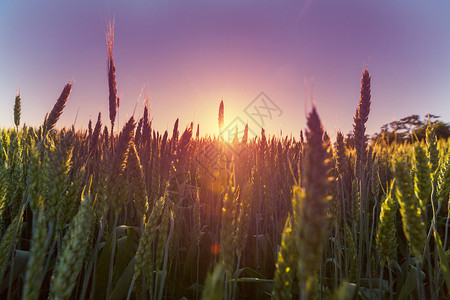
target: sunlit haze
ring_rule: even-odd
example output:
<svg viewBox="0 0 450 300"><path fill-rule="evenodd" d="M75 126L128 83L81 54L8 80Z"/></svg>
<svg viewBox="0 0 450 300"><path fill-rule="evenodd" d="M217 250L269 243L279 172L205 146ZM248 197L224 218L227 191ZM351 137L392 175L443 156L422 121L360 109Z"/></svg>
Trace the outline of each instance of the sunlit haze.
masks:
<svg viewBox="0 0 450 300"><path fill-rule="evenodd" d="M180 117L180 127L184 128L192 121L200 126L200 134L218 134L218 108L222 98L225 105L225 126L241 120L257 133L261 130L261 118L251 118L254 101L262 93L267 105L259 110L266 115L263 126L269 134L298 135L300 130L305 128L305 116L313 98L325 128L333 135L338 129L346 133L352 130L353 118L359 97L361 75L366 65L372 77L372 105L368 123L368 133L373 134L384 124L408 115L432 113L441 116L444 121L450 121L450 2L446 1L339 1L259 1L183 1L0 1L0 127L12 127L14 98L19 88L22 98L22 121L30 125L41 124L67 82L73 80L73 90L58 126L70 126L76 121L76 127L82 128L101 111L103 124L109 124L107 72L105 37L106 19L115 17L115 36L114 55L116 67L118 94L121 100L119 111L119 128L136 108L137 115L142 115L144 98L148 95L153 128L162 131L171 129L176 119Z"/></svg>

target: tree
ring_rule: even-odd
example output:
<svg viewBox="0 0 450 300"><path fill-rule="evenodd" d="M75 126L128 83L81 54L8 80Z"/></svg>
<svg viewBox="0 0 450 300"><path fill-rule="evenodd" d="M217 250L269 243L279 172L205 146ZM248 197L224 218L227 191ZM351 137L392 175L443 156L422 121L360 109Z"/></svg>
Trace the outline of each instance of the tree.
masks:
<svg viewBox="0 0 450 300"><path fill-rule="evenodd" d="M441 138L446 139L450 137L450 126L449 124L439 120L440 116L429 114L425 115L424 121L421 120L419 115L414 114L403 118L398 121L393 121L380 127L380 132L373 135L372 140L377 141L383 140L389 143L396 141L398 142L422 140L425 139L425 133L429 122L434 123L437 138Z"/></svg>

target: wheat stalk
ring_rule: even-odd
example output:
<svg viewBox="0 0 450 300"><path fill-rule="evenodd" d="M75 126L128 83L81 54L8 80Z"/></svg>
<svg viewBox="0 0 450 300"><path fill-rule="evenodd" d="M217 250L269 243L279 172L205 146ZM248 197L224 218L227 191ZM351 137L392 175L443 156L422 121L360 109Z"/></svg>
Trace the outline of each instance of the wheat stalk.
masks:
<svg viewBox="0 0 450 300"><path fill-rule="evenodd" d="M70 225L69 229L64 238L62 249L58 256L52 278L50 293L53 299L69 299L76 284L78 276L82 269L83 264L90 241L90 232L93 225L93 209L90 195L86 195L82 199L79 210Z"/></svg>

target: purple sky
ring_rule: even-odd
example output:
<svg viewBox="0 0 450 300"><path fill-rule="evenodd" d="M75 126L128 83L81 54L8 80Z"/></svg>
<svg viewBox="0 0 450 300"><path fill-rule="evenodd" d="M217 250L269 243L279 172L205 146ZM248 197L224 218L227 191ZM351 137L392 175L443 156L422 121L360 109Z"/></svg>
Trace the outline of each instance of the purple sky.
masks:
<svg viewBox="0 0 450 300"><path fill-rule="evenodd" d="M450 120L450 1L433 1L432 5L424 1L257 1L236 1L130 1L102 2L98 1L1 1L0 7L0 127L13 127L13 98L19 87L22 97L22 120L30 125L39 125L68 81L75 80L72 93L59 125L72 125L78 110L77 127L86 128L89 118L95 119L100 110L103 115L103 124L109 124L105 36L106 16L115 14L115 57L118 87L121 102L119 122L122 127L126 117L132 115L142 89L148 91L153 127L159 130L171 129L178 116L182 129L191 122L200 123L201 134L217 134L218 107L222 96L225 104L225 126L237 117L247 122L252 130L259 133L260 128L243 110L263 91L282 111L281 117L275 114L272 119L265 118L265 129L272 134L298 134L305 126L305 106L310 109L310 89L306 91L305 80L309 88L313 77L313 96L325 128L333 136L339 128L346 133L352 129L353 117L359 99L360 77L366 64L372 76L372 108L367 125L369 134L377 131L381 125L411 114L440 114L444 121ZM143 96L135 108L139 117L143 110Z"/></svg>

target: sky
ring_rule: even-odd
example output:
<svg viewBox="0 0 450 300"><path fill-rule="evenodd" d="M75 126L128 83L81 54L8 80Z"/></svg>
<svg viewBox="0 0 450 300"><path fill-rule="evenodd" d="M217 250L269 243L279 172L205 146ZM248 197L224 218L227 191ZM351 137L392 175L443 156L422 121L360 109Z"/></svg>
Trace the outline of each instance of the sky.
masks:
<svg viewBox="0 0 450 300"><path fill-rule="evenodd" d="M382 125L412 114L437 114L446 122L450 120L450 1L368 1L364 0L322 1L317 0L297 1L13 1L0 1L0 127L12 127L14 98L19 89L22 99L22 122L35 126L42 124L46 113L50 111L66 83L72 80L73 88L59 125L86 129L89 119L96 120L99 111L104 125L109 125L108 95L105 32L108 17L115 18L115 36L114 55L120 104L117 129L132 115L141 116L146 95L154 129L171 131L178 117L182 129L191 123L200 124L200 135L219 133L217 118L220 101L224 101L226 130L248 123L251 132L259 133L262 126L269 134L298 136L300 131L306 127L306 116L314 102L326 130L333 136L339 130L347 133L352 130L353 118L359 99L361 74L367 66L372 78L372 105L366 132L373 135Z"/></svg>

